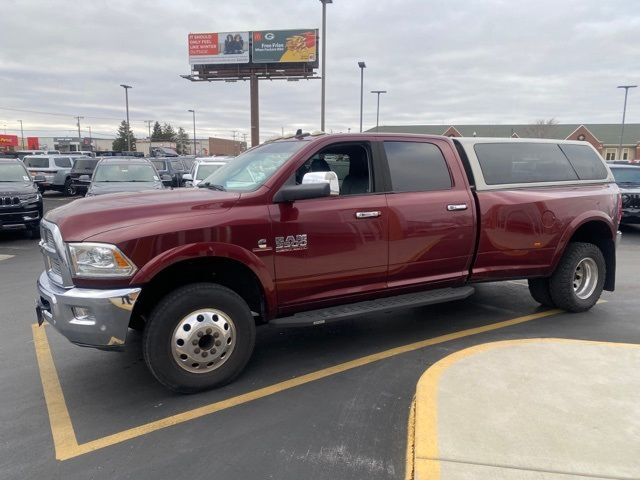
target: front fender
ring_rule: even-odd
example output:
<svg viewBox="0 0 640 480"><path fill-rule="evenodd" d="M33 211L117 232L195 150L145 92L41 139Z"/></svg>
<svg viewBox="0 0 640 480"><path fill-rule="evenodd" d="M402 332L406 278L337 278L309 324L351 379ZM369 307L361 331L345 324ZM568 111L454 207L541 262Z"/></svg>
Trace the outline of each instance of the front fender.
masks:
<svg viewBox="0 0 640 480"><path fill-rule="evenodd" d="M269 316L273 315L277 306L275 285L269 270L263 261L253 253L236 245L217 242L204 242L182 245L165 251L148 261L135 275L131 281L130 285L142 285L148 283L159 273L168 267L179 262L204 257L216 257L234 260L249 268L258 278L264 293Z"/></svg>
<svg viewBox="0 0 640 480"><path fill-rule="evenodd" d="M63 170L58 170L53 179L52 184L52 185L59 186L64 186L64 185L70 174L70 169L61 169Z"/></svg>

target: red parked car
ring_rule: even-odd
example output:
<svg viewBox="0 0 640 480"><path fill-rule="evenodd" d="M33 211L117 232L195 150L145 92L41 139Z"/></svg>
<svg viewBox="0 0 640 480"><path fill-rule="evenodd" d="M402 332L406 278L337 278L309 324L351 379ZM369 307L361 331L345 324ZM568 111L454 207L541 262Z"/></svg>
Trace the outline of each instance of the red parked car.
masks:
<svg viewBox="0 0 640 480"><path fill-rule="evenodd" d="M239 374L249 359L254 346L256 324L315 325L392 308L431 304L471 296L474 283L512 279L528 279L531 293L539 303L575 312L591 309L603 290L614 290L617 234L621 205L620 194L609 169L594 149L585 142L382 134L304 135L266 143L237 157L208 177L199 189L111 195L77 201L49 212L42 224L42 248L46 267L38 281L38 321L46 320L73 343L105 349L122 347L129 328L143 329L143 355L153 375L165 386L179 392L191 392L224 384Z"/></svg>

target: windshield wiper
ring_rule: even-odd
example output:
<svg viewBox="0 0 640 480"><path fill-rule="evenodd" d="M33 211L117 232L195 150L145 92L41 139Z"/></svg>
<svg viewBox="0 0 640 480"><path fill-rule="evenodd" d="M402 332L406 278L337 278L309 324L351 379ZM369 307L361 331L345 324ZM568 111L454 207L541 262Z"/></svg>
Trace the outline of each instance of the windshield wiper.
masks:
<svg viewBox="0 0 640 480"><path fill-rule="evenodd" d="M226 191L226 189L224 186L216 184L212 184L209 182L203 182L205 183L201 183L197 186L200 188L206 188L214 190L222 191Z"/></svg>

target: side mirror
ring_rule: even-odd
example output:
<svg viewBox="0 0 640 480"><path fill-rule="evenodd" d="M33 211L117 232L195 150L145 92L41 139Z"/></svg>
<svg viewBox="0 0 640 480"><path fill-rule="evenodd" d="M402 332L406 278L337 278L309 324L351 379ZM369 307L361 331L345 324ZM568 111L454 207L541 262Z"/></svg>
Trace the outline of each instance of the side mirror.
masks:
<svg viewBox="0 0 640 480"><path fill-rule="evenodd" d="M192 175L190 174L185 174L182 176L182 180L185 181L192 181L193 179Z"/></svg>
<svg viewBox="0 0 640 480"><path fill-rule="evenodd" d="M167 186L171 186L173 182L173 180L171 176L167 174L163 174L161 177L161 178L163 185Z"/></svg>
<svg viewBox="0 0 640 480"><path fill-rule="evenodd" d="M89 183L91 182L91 177L88 175L82 175L78 177L78 181L80 182Z"/></svg>
<svg viewBox="0 0 640 480"><path fill-rule="evenodd" d="M328 182L324 182L322 183L315 183L299 185L291 185L282 187L276 194L273 199L274 203L280 203L293 202L297 200L325 197L330 196L330 186Z"/></svg>
<svg viewBox="0 0 640 480"><path fill-rule="evenodd" d="M46 177L43 175L36 175L33 177L33 181L36 183L41 183L46 181Z"/></svg>
<svg viewBox="0 0 640 480"><path fill-rule="evenodd" d="M338 178L336 173L332 171L326 172L310 172L305 174L302 180L302 185L313 184L317 184L328 183L330 187L330 195L339 195L339 183Z"/></svg>

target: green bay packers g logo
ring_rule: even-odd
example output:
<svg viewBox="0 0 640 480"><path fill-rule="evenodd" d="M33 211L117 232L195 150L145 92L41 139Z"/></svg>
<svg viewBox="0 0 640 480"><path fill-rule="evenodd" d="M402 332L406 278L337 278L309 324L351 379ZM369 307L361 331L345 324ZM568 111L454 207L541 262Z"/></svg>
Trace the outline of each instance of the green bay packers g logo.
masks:
<svg viewBox="0 0 640 480"><path fill-rule="evenodd" d="M291 235L284 237L280 236L275 238L276 252L288 251L303 250L307 248L307 234L294 235L296 236Z"/></svg>

